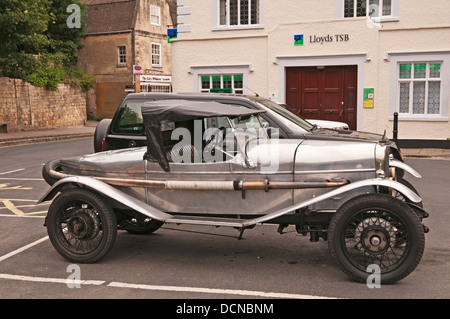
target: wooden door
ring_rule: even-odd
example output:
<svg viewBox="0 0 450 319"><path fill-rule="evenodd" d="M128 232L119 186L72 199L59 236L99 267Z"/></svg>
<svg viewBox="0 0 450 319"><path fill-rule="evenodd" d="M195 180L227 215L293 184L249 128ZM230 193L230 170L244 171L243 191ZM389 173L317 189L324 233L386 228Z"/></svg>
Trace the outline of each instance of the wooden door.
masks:
<svg viewBox="0 0 450 319"><path fill-rule="evenodd" d="M356 129L356 116L357 94L356 86L357 82L357 66L329 66L327 67L305 67L287 68L286 75L286 104L290 107L292 111L307 119L316 119L345 122L349 125L350 129Z"/></svg>

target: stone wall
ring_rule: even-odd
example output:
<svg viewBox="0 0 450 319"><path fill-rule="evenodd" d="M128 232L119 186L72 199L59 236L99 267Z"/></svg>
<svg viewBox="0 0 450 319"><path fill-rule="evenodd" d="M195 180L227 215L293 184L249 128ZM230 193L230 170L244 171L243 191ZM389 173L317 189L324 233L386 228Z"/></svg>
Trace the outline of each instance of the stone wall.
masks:
<svg viewBox="0 0 450 319"><path fill-rule="evenodd" d="M74 88L69 85L64 84L60 84L57 91L50 91L40 87L36 87L22 80L4 77L0 77L0 132L8 132L77 126L84 125L86 121L86 93L78 88Z"/></svg>

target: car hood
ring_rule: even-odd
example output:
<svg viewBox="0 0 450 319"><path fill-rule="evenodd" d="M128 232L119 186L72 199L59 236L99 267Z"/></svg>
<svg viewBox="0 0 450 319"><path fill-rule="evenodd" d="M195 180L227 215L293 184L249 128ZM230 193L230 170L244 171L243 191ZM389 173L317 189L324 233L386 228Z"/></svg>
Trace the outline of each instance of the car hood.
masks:
<svg viewBox="0 0 450 319"><path fill-rule="evenodd" d="M308 122L314 125L317 125L322 128L335 129L340 129L344 130L344 129L348 130L349 128L347 124L342 122L332 121L325 120L307 119Z"/></svg>
<svg viewBox="0 0 450 319"><path fill-rule="evenodd" d="M328 139L348 141L351 140L357 141L372 142L374 143L382 141L390 141L384 135L366 132L358 131L347 130L327 129L319 128L309 132L309 133L304 135L305 139Z"/></svg>

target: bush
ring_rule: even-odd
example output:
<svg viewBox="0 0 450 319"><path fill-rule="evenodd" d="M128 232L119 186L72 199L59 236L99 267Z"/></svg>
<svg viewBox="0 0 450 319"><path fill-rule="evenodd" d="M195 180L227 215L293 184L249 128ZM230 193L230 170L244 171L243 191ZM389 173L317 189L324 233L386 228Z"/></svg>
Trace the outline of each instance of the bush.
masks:
<svg viewBox="0 0 450 319"><path fill-rule="evenodd" d="M56 91L59 83L63 82L66 76L65 72L63 68L59 66L47 66L40 69L36 72L29 75L25 80L35 86L44 87L49 90Z"/></svg>
<svg viewBox="0 0 450 319"><path fill-rule="evenodd" d="M92 76L86 75L75 67L78 60L78 51L81 47L80 38L84 33L86 25L85 20L85 11L87 6L78 0L60 0L56 1L44 0L0 0L0 75L24 80L36 86L44 87L50 90L57 90L58 83L69 83L84 90L90 90L95 84ZM67 7L71 4L80 5L82 21L80 28L68 28L66 23L67 15Z"/></svg>

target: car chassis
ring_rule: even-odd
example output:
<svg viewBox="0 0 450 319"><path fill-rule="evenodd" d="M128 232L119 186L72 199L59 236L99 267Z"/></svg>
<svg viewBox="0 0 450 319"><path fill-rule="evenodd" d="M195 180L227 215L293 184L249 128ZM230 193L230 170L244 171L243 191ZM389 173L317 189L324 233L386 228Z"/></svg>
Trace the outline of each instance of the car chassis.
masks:
<svg viewBox="0 0 450 319"><path fill-rule="evenodd" d="M256 134L239 131L235 125L240 119L257 118L261 111L209 102L171 100L165 101L145 102L142 108L147 139L147 147L105 152L48 162L43 169L43 177L52 186L39 202L52 200L45 222L51 243L62 256L73 262L90 263L99 261L112 249L119 229L139 234L153 233L165 223L231 227L238 230L241 239L245 230L264 223L277 224L279 234L287 226L294 225L298 233L309 234L312 242L322 238L328 241L330 253L340 269L355 281L365 282L370 274L367 269L374 264L380 267L381 282L387 284L395 283L408 275L417 267L423 254L427 229L421 221L428 216L416 191L405 179L396 177L397 170L406 171L420 179L420 174L406 164L390 158L386 139L380 142L304 140L279 140L264 133ZM201 120L202 126L217 117L224 117L230 126L226 137L231 136L232 148L218 141L224 128L216 128L200 142L204 149L202 156L194 152L196 148L184 141L168 146L161 127L166 124ZM204 161L204 155L222 154L223 160ZM173 155L183 155L183 162L170 162ZM275 170L269 169L273 163L277 164ZM187 160L192 155L193 162Z"/></svg>

